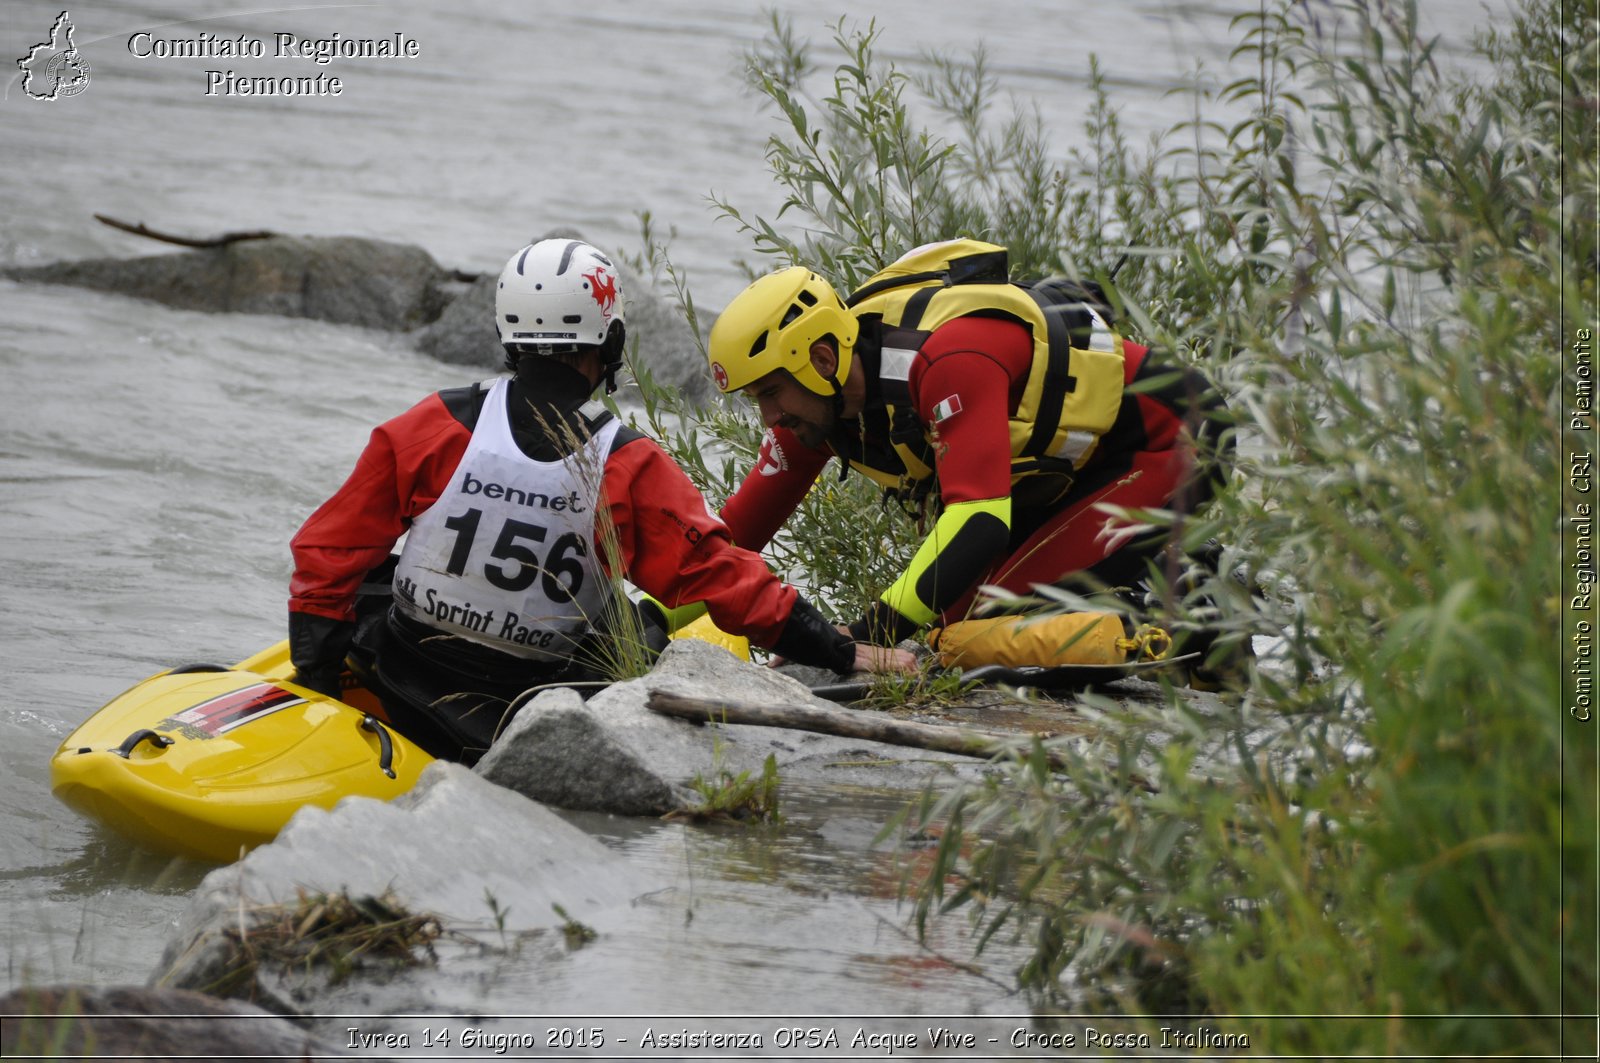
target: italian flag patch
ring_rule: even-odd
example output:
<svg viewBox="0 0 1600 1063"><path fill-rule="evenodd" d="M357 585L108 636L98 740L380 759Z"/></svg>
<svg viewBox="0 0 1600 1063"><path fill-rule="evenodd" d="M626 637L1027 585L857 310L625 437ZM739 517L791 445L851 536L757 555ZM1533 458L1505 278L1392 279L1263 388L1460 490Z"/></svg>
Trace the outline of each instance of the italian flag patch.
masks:
<svg viewBox="0 0 1600 1063"><path fill-rule="evenodd" d="M932 411L932 422L938 424L961 412L962 407L959 395L951 395L935 405Z"/></svg>

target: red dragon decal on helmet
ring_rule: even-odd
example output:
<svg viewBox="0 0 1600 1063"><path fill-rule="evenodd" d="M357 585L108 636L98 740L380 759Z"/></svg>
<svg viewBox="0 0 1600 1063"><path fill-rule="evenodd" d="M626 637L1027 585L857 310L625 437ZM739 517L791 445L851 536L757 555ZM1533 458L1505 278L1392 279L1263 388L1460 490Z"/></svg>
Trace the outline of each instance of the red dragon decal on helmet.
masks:
<svg viewBox="0 0 1600 1063"><path fill-rule="evenodd" d="M615 277L607 273L604 267L596 266L594 270L583 275L589 282L590 290L604 317L608 318L612 315L618 293Z"/></svg>

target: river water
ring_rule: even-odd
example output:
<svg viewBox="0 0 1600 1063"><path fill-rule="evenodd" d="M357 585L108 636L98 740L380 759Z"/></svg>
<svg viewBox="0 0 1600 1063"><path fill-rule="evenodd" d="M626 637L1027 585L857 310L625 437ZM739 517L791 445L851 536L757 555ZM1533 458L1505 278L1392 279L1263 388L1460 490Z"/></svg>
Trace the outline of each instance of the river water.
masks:
<svg viewBox="0 0 1600 1063"><path fill-rule="evenodd" d="M95 223L94 212L190 235L263 228L292 233L368 236L423 245L445 266L488 271L534 234L570 224L605 247L636 252L638 210L679 231L671 247L703 307L719 307L738 289L747 246L705 203L712 190L769 215L777 200L761 159L769 122L736 77L739 53L764 33L764 15L738 0L498 4L480 0L268 8L210 0L182 5L127 0L73 6L74 40L93 72L82 94L45 103L28 98L13 76L0 103L0 263L27 264L87 256L152 254L162 247ZM203 866L151 858L78 819L49 796L47 760L61 739L95 708L138 679L179 662L236 660L281 637L290 534L342 479L372 424L472 373L431 362L392 334L283 319L189 313L108 295L0 281L0 594L5 601L0 657L0 920L5 984L144 981ZM767 841L673 825L594 825L596 833L694 890L710 908L689 931L677 909L635 928L657 959L620 949L569 984L539 989L552 1012L627 1009L731 1014L806 1011L952 1014L1022 1010L993 982L917 951L893 927L902 925L874 860L825 860L795 838L851 836L858 857L886 809L864 798L831 806L813 798L798 807L796 833ZM883 53L914 69L924 49L961 54L982 38L1005 88L1040 107L1064 143L1077 133L1089 53L1098 53L1133 137L1179 121L1189 104L1169 96L1198 62L1220 73L1230 46L1227 9L1159 0L1102 5L1020 0L986 10L955 0L895 0L865 9L886 29ZM334 61L137 57L128 45L139 31L166 38L273 36L407 37L418 42L417 58ZM344 82L339 97L254 98L207 95L207 68L248 76L332 74ZM9 0L0 16L0 73L49 35L59 4ZM1455 48L1486 15L1476 0L1424 0L1424 16ZM606 961L678 979L656 1000L607 996L621 979ZM784 0L800 33L825 43L833 10ZM1002 983L1014 955L986 962Z"/></svg>

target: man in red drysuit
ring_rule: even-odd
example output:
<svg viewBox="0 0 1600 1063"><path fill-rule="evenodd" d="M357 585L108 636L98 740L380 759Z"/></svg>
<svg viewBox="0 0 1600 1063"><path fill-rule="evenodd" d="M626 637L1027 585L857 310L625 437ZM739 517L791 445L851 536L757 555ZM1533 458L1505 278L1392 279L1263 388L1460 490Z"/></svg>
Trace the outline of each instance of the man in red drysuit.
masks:
<svg viewBox="0 0 1600 1063"><path fill-rule="evenodd" d="M926 625L965 619L983 584L1026 595L1036 586L1080 578L1084 587L1128 585L1144 573L1147 561L1166 541L1101 508L1194 510L1223 476L1231 443L1226 410L1212 385L1198 372L1161 360L1110 330L1107 311L1089 289L1055 281L1024 285L1008 282L1004 248L965 239L917 248L867 282L847 303L818 275L798 266L757 279L729 305L713 327L708 353L714 379L724 392L742 391L756 402L767 430L754 468L720 513L740 546L760 550L783 524L831 457L863 472L900 499L933 506L938 518L906 570L850 628L854 637L890 646Z"/></svg>

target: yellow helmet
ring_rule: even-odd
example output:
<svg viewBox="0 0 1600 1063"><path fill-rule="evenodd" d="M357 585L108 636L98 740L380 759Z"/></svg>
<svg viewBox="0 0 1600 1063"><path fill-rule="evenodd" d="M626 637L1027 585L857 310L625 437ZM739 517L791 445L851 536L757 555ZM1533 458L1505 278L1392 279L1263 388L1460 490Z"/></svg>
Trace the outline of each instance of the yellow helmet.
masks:
<svg viewBox="0 0 1600 1063"><path fill-rule="evenodd" d="M762 277L743 290L719 316L709 335L708 356L714 381L723 393L731 393L778 369L787 370L805 387L818 395L833 396L847 373L859 330L856 318L847 311L832 286L812 271L796 266ZM810 349L815 342L830 334L837 342L839 364L832 382L822 377L810 362Z"/></svg>

